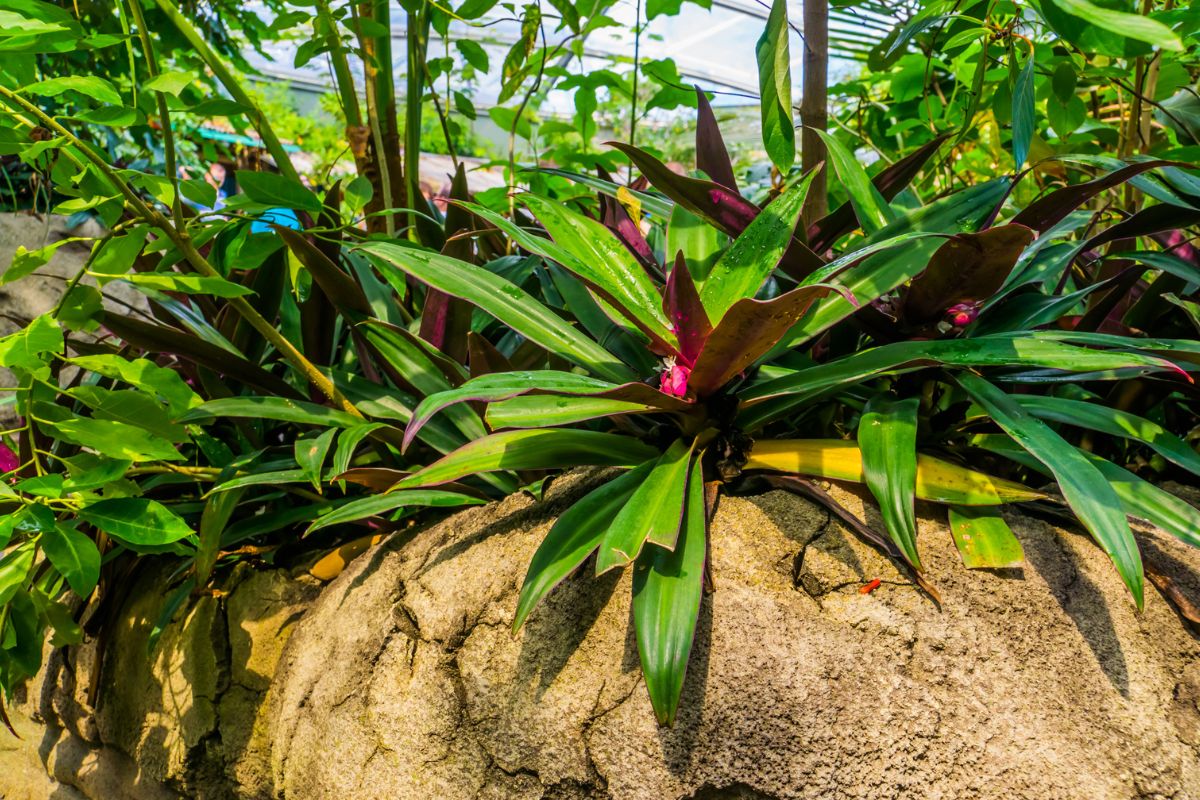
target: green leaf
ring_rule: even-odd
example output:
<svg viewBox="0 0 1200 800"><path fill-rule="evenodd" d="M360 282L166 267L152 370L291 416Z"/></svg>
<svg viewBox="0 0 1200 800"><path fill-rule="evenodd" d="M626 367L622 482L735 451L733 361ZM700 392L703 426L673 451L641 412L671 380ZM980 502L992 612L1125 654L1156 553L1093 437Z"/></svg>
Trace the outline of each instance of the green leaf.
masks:
<svg viewBox="0 0 1200 800"><path fill-rule="evenodd" d="M22 586L29 575L34 556L34 543L28 541L7 551L0 560L0 608L8 603Z"/></svg>
<svg viewBox="0 0 1200 800"><path fill-rule="evenodd" d="M418 490L414 491L393 491L386 494L374 495L349 502L318 518L306 531L306 535L323 528L379 515L399 508L411 506L434 507L452 507L484 503L481 499L454 492L435 490Z"/></svg>
<svg viewBox="0 0 1200 800"><path fill-rule="evenodd" d="M60 324L48 315L42 315L31 321L27 326L13 334L0 338L0 366L35 371L44 366L43 354L62 354L64 350L64 339Z"/></svg>
<svg viewBox="0 0 1200 800"><path fill-rule="evenodd" d="M338 432L338 428L330 428L313 437L297 439L294 444L294 455L303 475L313 484L314 489L320 490L322 469L334 439Z"/></svg>
<svg viewBox="0 0 1200 800"><path fill-rule="evenodd" d="M161 460L166 461L177 461L185 458L169 442L143 428L114 420L80 417L74 417L60 421L43 423L43 427L52 432L61 440L94 450L99 454L117 459L138 462Z"/></svg>
<svg viewBox="0 0 1200 800"><path fill-rule="evenodd" d="M998 510L994 507L976 506L952 506L949 510L949 522L953 539L965 566L970 569L1000 569L1020 566L1024 560L1023 548Z"/></svg>
<svg viewBox="0 0 1200 800"><path fill-rule="evenodd" d="M1041 419L1054 421L1144 443L1164 458L1200 476L1200 456L1184 441L1154 422L1130 413L1083 401L1033 395L1017 395L1013 398L1026 410Z"/></svg>
<svg viewBox="0 0 1200 800"><path fill-rule="evenodd" d="M487 73L489 69L489 59L486 50L478 42L468 39L457 39L454 43L465 61L481 73Z"/></svg>
<svg viewBox="0 0 1200 800"><path fill-rule="evenodd" d="M485 414L485 420L491 429L552 427L567 425L603 417L652 412L660 409L647 404L593 397L567 397L543 395L517 397L490 404Z"/></svg>
<svg viewBox="0 0 1200 800"><path fill-rule="evenodd" d="M198 585L205 586L218 558L223 534L243 495L244 489L235 491L225 491L218 494L210 493L204 505L199 526L199 543L195 559L195 575Z"/></svg>
<svg viewBox="0 0 1200 800"><path fill-rule="evenodd" d="M356 448L364 439L376 431L389 427L382 423L361 424L345 430L339 435L329 475L339 475L349 469Z"/></svg>
<svg viewBox="0 0 1200 800"><path fill-rule="evenodd" d="M684 512L686 492L693 445L681 439L676 441L660 456L647 477L634 492L629 501L612 520L601 541L596 561L596 575L634 561L647 541L668 549L674 549Z"/></svg>
<svg viewBox="0 0 1200 800"><path fill-rule="evenodd" d="M1144 576L1139 552L1115 491L1096 466L1079 451L999 389L974 374L962 373L957 378L959 384L991 417L1011 437L1052 472L1065 499L1082 523L1111 558L1139 608L1143 606Z"/></svg>
<svg viewBox="0 0 1200 800"><path fill-rule="evenodd" d="M7 269L0 276L0 286L13 282L32 273L49 262L58 248L70 243L80 241L80 238L66 238L49 244L36 250L27 250L22 244L18 246Z"/></svg>
<svg viewBox="0 0 1200 800"><path fill-rule="evenodd" d="M561 250L569 255L569 263L562 262L556 254L533 251L555 260L606 295L606 299L628 312L631 320L662 341L673 342L675 338L662 307L661 296L645 270L615 235L601 224L569 209L557 202L550 201L533 194L522 194L520 200L544 226ZM496 215L489 215L488 219L497 225Z"/></svg>
<svg viewBox="0 0 1200 800"><path fill-rule="evenodd" d="M161 291L176 292L186 294L200 294L223 298L238 297L255 294L254 290L247 286L240 285L218 276L183 275L179 274L142 272L122 274L118 279L131 284L135 287Z"/></svg>
<svg viewBox="0 0 1200 800"><path fill-rule="evenodd" d="M189 387L178 372L158 365L147 359L137 359L129 360L117 355L104 354L89 356L83 356L70 359L69 363L85 371L123 381L145 392L162 397L167 403L171 414L177 416L202 403L202 399Z"/></svg>
<svg viewBox="0 0 1200 800"><path fill-rule="evenodd" d="M1146 42L1164 50L1175 51L1183 51L1183 45L1179 37L1167 26L1149 17L1110 9L1092 3L1087 0L1043 0L1069 15L1079 18L1097 27L1129 39Z"/></svg>
<svg viewBox="0 0 1200 800"><path fill-rule="evenodd" d="M1148 521L1193 547L1200 547L1200 510L1178 497L1162 489L1115 464L1089 453L1083 453L1109 482L1114 491L1120 499L1125 513Z"/></svg>
<svg viewBox="0 0 1200 800"><path fill-rule="evenodd" d="M103 103L118 105L122 104L120 94L110 82L97 76L65 76L37 82L21 88L23 93L46 97L56 97L68 91L73 91Z"/></svg>
<svg viewBox="0 0 1200 800"><path fill-rule="evenodd" d="M709 224L681 206L677 205L672 210L666 234L666 252L669 262L673 262L674 254L682 252L689 271L698 288L702 287L724 248L723 235L717 227Z"/></svg>
<svg viewBox="0 0 1200 800"><path fill-rule="evenodd" d="M161 73L147 80L142 86L144 90L161 92L178 97L184 89L195 80L196 76L189 72L174 70Z"/></svg>
<svg viewBox="0 0 1200 800"><path fill-rule="evenodd" d="M237 183L248 198L255 202L271 206L280 206L317 213L322 209L321 199L298 182L279 174L239 170L236 174Z"/></svg>
<svg viewBox="0 0 1200 800"><path fill-rule="evenodd" d="M614 517L628 502L635 489L642 484L657 460L648 462L593 490L570 507L553 525L531 560L519 597L513 624L514 633L522 626L530 613L551 590L581 565L586 558L596 549Z"/></svg>
<svg viewBox="0 0 1200 800"><path fill-rule="evenodd" d="M487 270L446 256L390 243L368 242L358 249L376 257L376 264L385 270L396 268L437 289L479 307L533 342L596 373L606 379L620 382L633 379L631 371L606 350L580 333L518 286Z"/></svg>
<svg viewBox="0 0 1200 800"><path fill-rule="evenodd" d="M1034 72L1034 55L1030 53L1017 75L1014 82L1012 96L1012 144L1015 167L1018 171L1023 167L1027 159L1034 131L1035 121Z"/></svg>
<svg viewBox="0 0 1200 800"><path fill-rule="evenodd" d="M764 31L756 45L756 56L759 74L762 137L765 149L773 164L785 175L795 159L795 133L792 118L792 107L789 36L786 0L773 0Z"/></svg>
<svg viewBox="0 0 1200 800"><path fill-rule="evenodd" d="M761 211L721 256L709 273L700 291L701 300L714 327L733 304L740 300L753 297L766 279L776 267L791 243L814 173L810 172L798 180L773 202Z"/></svg>
<svg viewBox="0 0 1200 800"><path fill-rule="evenodd" d="M144 429L172 443L187 441L187 432L183 426L172 423L168 409L156 396L137 390L120 389L116 390L103 388L95 385L82 385L69 390L68 394L92 409L94 418L116 421Z"/></svg>
<svg viewBox="0 0 1200 800"><path fill-rule="evenodd" d="M140 226L129 232L103 240L97 247L89 267L90 272L96 275L113 276L128 273L145 246L149 230L148 226Z"/></svg>
<svg viewBox="0 0 1200 800"><path fill-rule="evenodd" d="M874 234L896 220L897 216L886 200L875 186L853 152L833 136L823 131L815 131L825 142L830 161L842 186L849 196L851 205L862 228L868 234Z"/></svg>
<svg viewBox="0 0 1200 800"><path fill-rule="evenodd" d="M352 427L361 424L362 420L343 411L307 402L290 400L285 398L260 396L246 396L213 400L193 408L177 419L181 423L199 422L218 417L237 417L270 420L322 426Z"/></svg>
<svg viewBox="0 0 1200 800"><path fill-rule="evenodd" d="M875 396L868 402L859 424L857 438L861 452L865 483L878 502L889 535L911 565L920 571L921 567L916 541L915 492L917 466L916 431L919 397L895 401Z"/></svg>
<svg viewBox="0 0 1200 800"><path fill-rule="evenodd" d="M551 469L582 466L633 466L658 455L657 450L628 436L590 431L563 429L501 432L470 442L396 484L395 489L441 484L479 473L500 470Z"/></svg>
<svg viewBox="0 0 1200 800"><path fill-rule="evenodd" d="M304 470L297 468L284 470L274 470L263 472L256 472L227 480L215 486L209 491L210 495L258 485L276 485L305 482L308 478Z"/></svg>
<svg viewBox="0 0 1200 800"><path fill-rule="evenodd" d="M159 502L145 498L129 498L103 499L77 511L79 518L89 523L130 547L164 545L172 543L193 535L193 531L184 520Z"/></svg>
<svg viewBox="0 0 1200 800"><path fill-rule="evenodd" d="M699 616L706 554L707 525L703 483L700 464L697 460L688 483L687 502L678 543L673 551L654 546L646 548L636 562L633 580L633 614L642 669L649 695L659 723L670 725L675 719Z"/></svg>

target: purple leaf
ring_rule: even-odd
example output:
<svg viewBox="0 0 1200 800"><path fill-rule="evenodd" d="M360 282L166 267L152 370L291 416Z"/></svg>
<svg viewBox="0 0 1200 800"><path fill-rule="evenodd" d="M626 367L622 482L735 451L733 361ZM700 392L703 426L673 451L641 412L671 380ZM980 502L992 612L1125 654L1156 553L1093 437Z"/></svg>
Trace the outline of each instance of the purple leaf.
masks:
<svg viewBox="0 0 1200 800"><path fill-rule="evenodd" d="M962 233L949 238L934 254L925 270L913 280L904 298L903 313L905 320L911 324L922 325L939 321L952 306L986 299L1002 286L1022 252L1034 239L1034 231L1022 225L1008 224L977 233Z"/></svg>
<svg viewBox="0 0 1200 800"><path fill-rule="evenodd" d="M707 339L689 379L689 387L701 398L715 392L772 348L807 311L815 300L831 291L830 286L802 286L773 299L764 301L745 298L732 305Z"/></svg>
<svg viewBox="0 0 1200 800"><path fill-rule="evenodd" d="M695 86L698 104L698 111L696 127L696 166L715 182L737 193L738 189L732 164L713 111L704 91Z"/></svg>
<svg viewBox="0 0 1200 800"><path fill-rule="evenodd" d="M1083 247L1084 251L1090 250L1107 243L1123 239L1150 235L1183 228L1200 222L1200 211L1167 204L1159 204L1142 209L1125 220L1092 237Z"/></svg>
<svg viewBox="0 0 1200 800"><path fill-rule="evenodd" d="M1107 175L1088 182L1059 189L1032 203L1013 218L1011 222L1029 227L1040 233L1048 230L1078 208L1101 192L1121 184L1138 175L1155 168L1169 166L1189 166L1171 161L1157 160L1138 163L1118 169Z"/></svg>
<svg viewBox="0 0 1200 800"><path fill-rule="evenodd" d="M712 330L712 326L681 252L676 254L674 266L668 276L663 298L664 310L671 322L679 341L681 360L689 367L694 364Z"/></svg>

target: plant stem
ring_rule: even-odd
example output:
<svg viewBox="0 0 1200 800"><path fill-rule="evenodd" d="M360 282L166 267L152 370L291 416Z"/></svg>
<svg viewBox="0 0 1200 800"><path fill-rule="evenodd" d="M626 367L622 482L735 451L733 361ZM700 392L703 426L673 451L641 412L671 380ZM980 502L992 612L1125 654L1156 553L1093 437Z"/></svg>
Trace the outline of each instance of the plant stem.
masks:
<svg viewBox="0 0 1200 800"><path fill-rule="evenodd" d="M216 77L236 102L246 107L250 119L268 151L274 159L281 174L299 183L299 176L286 151L263 113L231 71L191 23L170 0L155 0L156 5L170 20L208 66Z"/></svg>
<svg viewBox="0 0 1200 800"><path fill-rule="evenodd" d="M800 110L801 124L801 168L806 174L826 159L826 148L817 131L826 131L828 123L828 0L803 0L804 55L803 60L802 93ZM827 184L827 167L814 175L802 212L803 230L828 213Z"/></svg>

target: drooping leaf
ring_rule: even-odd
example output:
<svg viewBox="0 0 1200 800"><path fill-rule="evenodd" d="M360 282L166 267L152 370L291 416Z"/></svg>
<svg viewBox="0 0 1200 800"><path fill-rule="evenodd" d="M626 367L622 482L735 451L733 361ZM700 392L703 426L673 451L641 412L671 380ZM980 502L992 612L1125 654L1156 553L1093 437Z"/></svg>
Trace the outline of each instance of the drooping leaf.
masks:
<svg viewBox="0 0 1200 800"><path fill-rule="evenodd" d="M697 625L702 595L707 533L703 481L698 459L688 482L686 505L677 543L673 551L651 545L643 550L635 565L633 583L633 614L643 675L659 724L672 724L676 714Z"/></svg>
<svg viewBox="0 0 1200 800"><path fill-rule="evenodd" d="M41 535L38 541L50 562L67 581L77 596L86 599L91 593L99 580L101 557L94 541L71 525L63 522L42 529Z"/></svg>
<svg viewBox="0 0 1200 800"><path fill-rule="evenodd" d="M80 519L92 525L130 547L165 545L193 535L193 531L184 520L159 502L147 498L127 497L100 500L82 508L77 512Z"/></svg>
<svg viewBox="0 0 1200 800"><path fill-rule="evenodd" d="M401 489L441 484L478 473L509 469L516 470L551 469L582 466L633 466L657 455L655 449L630 437L600 432L565 429L521 430L497 433L472 441L399 482L394 488Z"/></svg>
<svg viewBox="0 0 1200 800"><path fill-rule="evenodd" d="M1034 56L1032 51L1016 74L1012 90L1012 149L1016 170L1022 169L1028 157L1034 131L1035 117L1034 76L1035 69Z"/></svg>
<svg viewBox="0 0 1200 800"><path fill-rule="evenodd" d="M691 364L695 362L712 330L709 318L682 252L677 252L673 266L668 275L662 299L664 309L674 331L679 344L679 355L685 363Z"/></svg>
<svg viewBox="0 0 1200 800"><path fill-rule="evenodd" d="M316 214L322 211L321 199L298 182L281 174L243 170L238 170L235 174L238 185L248 198L258 203L270 206L277 206L306 211Z"/></svg>
<svg viewBox="0 0 1200 800"><path fill-rule="evenodd" d="M863 483L865 479L861 453L856 442L840 440L764 440L756 440L744 470L761 469ZM1044 498L1042 494L1019 484L998 478L923 454L917 454L915 496L921 499L953 505L998 505L1004 503L1023 502Z"/></svg>
<svg viewBox="0 0 1200 800"><path fill-rule="evenodd" d="M489 405L485 415L485 420L491 429L550 427L566 425L604 417L652 412L659 410L647 404L593 397L579 396L526 395L495 402Z"/></svg>
<svg viewBox="0 0 1200 800"><path fill-rule="evenodd" d="M921 569L916 540L916 521L914 504L917 468L916 428L919 397L896 401L876 396L869 401L860 420L857 437L860 450L864 481L877 501L888 533L913 568Z"/></svg>
<svg viewBox="0 0 1200 800"><path fill-rule="evenodd" d="M1031 203L1014 216L1010 224L1026 226L1040 233L1048 231L1064 219L1071 213L1102 192L1119 185L1149 170L1174 164L1170 161L1152 160L1121 167L1100 178L1087 182L1063 187L1047 194Z"/></svg>
<svg viewBox="0 0 1200 800"><path fill-rule="evenodd" d="M958 375L959 385L988 412L989 416L1022 447L1050 469L1071 509L1113 561L1120 575L1132 594L1138 608L1142 608L1144 580L1139 552L1116 493L1100 471L1080 452L1000 390L982 378L968 373Z"/></svg>
<svg viewBox="0 0 1200 800"><path fill-rule="evenodd" d="M996 227L977 233L958 234L949 239L937 250L924 271L914 279L904 297L903 312L906 320L918 324L936 321L944 317L947 309L958 303L980 301L989 298L1002 286L1023 250L1033 240L1034 232L1023 226L1010 224Z"/></svg>
<svg viewBox="0 0 1200 800"><path fill-rule="evenodd" d="M221 543L225 530L243 495L244 489L230 490L218 493L210 493L202 510L198 534L199 542L195 559L195 575L198 586L206 585L219 556Z"/></svg>
<svg viewBox="0 0 1200 800"><path fill-rule="evenodd" d="M573 504L553 525L531 560L519 596L513 624L514 632L520 629L531 612L549 592L576 569L597 548L609 525L618 512L627 505L634 490L642 484L657 460L655 459L601 485Z"/></svg>
<svg viewBox="0 0 1200 800"><path fill-rule="evenodd" d="M949 511L949 523L953 539L965 566L970 569L1000 569L1020 566L1025 561L1022 545L997 509L989 507L950 506Z"/></svg>
<svg viewBox="0 0 1200 800"><path fill-rule="evenodd" d="M1119 35L1126 38L1144 42L1168 51L1179 51L1184 48L1179 38L1169 27L1158 21L1147 16L1107 8L1085 0L1043 0L1069 15L1083 20L1099 28Z"/></svg>
<svg viewBox="0 0 1200 800"><path fill-rule="evenodd" d="M362 423L361 419L340 410L307 402L291 400L285 398L258 396L245 396L212 400L193 408L177 420L182 423L201 421L217 417L242 417L321 426L352 427Z"/></svg>
<svg viewBox="0 0 1200 800"><path fill-rule="evenodd" d="M633 562L647 542L673 550L679 532L685 505L685 497L690 470L693 444L681 439L675 442L664 452L624 506L612 519L600 543L596 561L596 574L600 575L609 570Z"/></svg>

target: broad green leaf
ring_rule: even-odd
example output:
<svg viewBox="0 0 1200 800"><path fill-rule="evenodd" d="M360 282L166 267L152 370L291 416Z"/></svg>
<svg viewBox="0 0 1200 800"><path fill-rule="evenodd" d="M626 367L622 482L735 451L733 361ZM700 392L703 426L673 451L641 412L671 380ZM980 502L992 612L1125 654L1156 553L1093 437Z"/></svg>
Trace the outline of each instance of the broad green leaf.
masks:
<svg viewBox="0 0 1200 800"><path fill-rule="evenodd" d="M1013 398L1025 409L1038 418L1084 428L1111 435L1143 442L1164 458L1200 476L1200 456L1184 441L1154 422L1130 413L1083 401L1033 395L1017 395Z"/></svg>
<svg viewBox="0 0 1200 800"><path fill-rule="evenodd" d="M676 441L661 455L648 475L611 522L600 543L596 561L596 574L600 575L609 570L633 562L648 541L658 546L673 550L678 535L683 514L693 445L681 439Z"/></svg>
<svg viewBox="0 0 1200 800"><path fill-rule="evenodd" d="M657 460L646 463L596 488L572 505L553 525L531 560L519 597L513 624L514 633L522 626L529 614L553 588L579 567L590 554L596 550L610 523L620 510L627 505L634 490L642 484Z"/></svg>
<svg viewBox="0 0 1200 800"><path fill-rule="evenodd" d="M166 401L172 415L181 415L190 408L200 405L203 401L186 383L178 372L158 365L147 359L137 359L129 360L117 355L103 354L71 358L69 362L80 369L122 381L146 392L160 396Z"/></svg>
<svg viewBox="0 0 1200 800"><path fill-rule="evenodd" d="M814 173L810 172L797 181L773 202L762 210L721 256L709 273L700 291L701 299L713 325L717 325L727 310L739 300L754 297L765 280L776 267L790 245Z"/></svg>
<svg viewBox="0 0 1200 800"><path fill-rule="evenodd" d="M298 182L280 174L242 170L238 170L235 175L238 185L247 197L255 202L271 206L278 206L307 211L315 214L320 212L322 208L321 199Z"/></svg>
<svg viewBox="0 0 1200 800"><path fill-rule="evenodd" d="M830 161L839 181L846 192L857 218L865 233L872 235L897 219L896 213L892 211L887 201L875 186L853 152L833 136L823 131L815 131L825 143Z"/></svg>
<svg viewBox="0 0 1200 800"><path fill-rule="evenodd" d="M33 563L35 548L33 542L28 541L7 551L0 560L0 608L8 603L22 586L28 577Z"/></svg>
<svg viewBox="0 0 1200 800"><path fill-rule="evenodd" d="M593 397L567 397L544 395L528 395L495 402L489 405L485 414L485 420L491 429L551 427L571 424L604 417L651 412L661 410L647 404Z"/></svg>
<svg viewBox="0 0 1200 800"><path fill-rule="evenodd" d="M1015 167L1018 171L1023 167L1027 159L1034 132L1035 120L1034 75L1034 55L1030 53L1015 78L1012 94L1012 145Z"/></svg>
<svg viewBox="0 0 1200 800"><path fill-rule="evenodd" d="M795 133L792 119L791 64L786 0L772 0L765 28L756 45L756 54L759 76L762 138L767 155L781 173L787 174L795 159Z"/></svg>
<svg viewBox="0 0 1200 800"><path fill-rule="evenodd" d="M46 314L33 319L25 328L0 339L0 366L35 371L44 367L44 354L62 354L64 350L64 340L61 328L57 321Z"/></svg>
<svg viewBox="0 0 1200 800"><path fill-rule="evenodd" d="M99 243L89 266L89 271L98 276L115 276L127 274L133 266L138 255L145 246L149 230L148 226L138 226L129 232L106 239Z"/></svg>
<svg viewBox="0 0 1200 800"><path fill-rule="evenodd" d="M51 423L43 423L43 427L52 432L61 440L92 449L101 455L117 459L138 462L161 460L166 461L178 461L184 458L170 442L143 428L114 420L80 417L73 417Z"/></svg>
<svg viewBox="0 0 1200 800"><path fill-rule="evenodd" d="M666 233L666 253L668 262L673 262L676 253L683 253L684 259L697 287L701 288L726 245L725 237L717 227L709 224L681 206L677 205L672 210Z"/></svg>
<svg viewBox="0 0 1200 800"><path fill-rule="evenodd" d="M307 402L290 400L285 398L261 396L246 396L220 399L209 401L193 408L178 418L177 422L186 423L204 421L219 417L238 417L279 421L322 426L352 427L361 424L362 420L343 411Z"/></svg>
<svg viewBox="0 0 1200 800"><path fill-rule="evenodd" d="M32 273L49 262L59 248L67 244L80 241L80 237L67 238L51 243L32 251L26 249L23 245L19 245L12 257L11 262L0 276L0 286L13 282Z"/></svg>
<svg viewBox="0 0 1200 800"><path fill-rule="evenodd" d="M195 75L189 72L174 70L158 74L145 82L142 87L145 90L162 92L178 97L184 89L196 79Z"/></svg>
<svg viewBox="0 0 1200 800"><path fill-rule="evenodd" d="M338 436L337 447L334 454L329 475L340 475L348 469L357 447L364 439L376 431L388 427L381 423L370 423L356 426L345 430Z"/></svg>
<svg viewBox="0 0 1200 800"><path fill-rule="evenodd" d="M155 396L138 390L122 389L108 389L93 385L82 385L69 390L68 394L90 408L96 418L116 421L144 429L157 436L174 443L186 441L188 437L186 428L171 421L168 408Z"/></svg>
<svg viewBox="0 0 1200 800"><path fill-rule="evenodd" d="M77 512L80 519L93 525L110 536L135 549L139 546L165 545L193 535L193 531L184 520L159 502L145 498L130 497L101 500L84 507Z"/></svg>
<svg viewBox="0 0 1200 800"><path fill-rule="evenodd" d="M500 470L551 469L582 466L633 466L659 454L657 450L631 437L614 434L570 429L549 429L544 430L500 432L471 442L397 483L394 489L400 489L441 484L479 473Z"/></svg>
<svg viewBox="0 0 1200 800"><path fill-rule="evenodd" d="M101 560L100 553L92 539L68 524L61 522L42 531L38 541L49 560L80 598L87 598L98 582Z"/></svg>
<svg viewBox="0 0 1200 800"><path fill-rule="evenodd" d="M977 375L962 372L957 379L959 384L1008 435L1051 470L1065 499L1082 523L1111 558L1139 608L1143 605L1144 576L1139 552L1118 497L1106 478L1083 454L1003 392Z"/></svg>
<svg viewBox="0 0 1200 800"><path fill-rule="evenodd" d="M601 224L571 210L559 203L531 194L522 194L520 200L544 226L560 249L573 257L571 263L562 263L557 256L532 250L555 260L606 295L606 299L630 313L632 320L667 343L673 342L675 338L662 308L661 297L646 271L616 236Z"/></svg>
<svg viewBox="0 0 1200 800"><path fill-rule="evenodd" d="M998 510L992 507L950 506L949 511L949 522L953 539L965 566L970 569L1000 569L1020 566L1024 560L1023 548Z"/></svg>
<svg viewBox="0 0 1200 800"><path fill-rule="evenodd" d="M452 507L484 503L481 499L454 492L435 490L409 490L405 491L393 491L386 494L374 495L355 500L340 506L317 519L306 531L306 535L329 526L351 522L378 515L403 507Z"/></svg>
<svg viewBox="0 0 1200 800"><path fill-rule="evenodd" d="M46 97L56 97L69 90L101 102L116 105L121 105L121 96L110 82L97 76L67 76L40 81L21 88L21 92Z"/></svg>
<svg viewBox="0 0 1200 800"><path fill-rule="evenodd" d="M635 565L633 580L633 613L640 659L647 689L659 723L670 725L675 717L693 642L701 602L706 551L707 527L703 480L698 459L688 482L686 507L677 545L673 550L652 546L644 548Z"/></svg>
<svg viewBox="0 0 1200 800"><path fill-rule="evenodd" d="M1178 36L1164 24L1147 16L1110 9L1084 0L1044 0L1042 2L1051 4L1068 14L1083 20L1097 27L1129 39L1146 42L1167 51L1180 51L1184 48Z"/></svg>
<svg viewBox="0 0 1200 800"><path fill-rule="evenodd" d="M916 521L914 505L917 465L916 436L918 397L895 401L876 396L869 401L860 420L857 437L861 454L864 479L879 505L889 535L911 565L919 570L921 566L916 541Z"/></svg>
<svg viewBox="0 0 1200 800"><path fill-rule="evenodd" d="M338 428L330 428L313 437L297 439L294 444L294 455L303 475L310 481L315 489L320 490L322 468L338 432Z"/></svg>
<svg viewBox="0 0 1200 800"><path fill-rule="evenodd" d="M376 257L376 264L384 270L397 269L447 294L465 300L492 315L521 335L550 351L589 369L605 379L621 382L635 378L629 369L606 350L583 335L518 286L485 269L446 256L385 242L369 242L358 247L361 251Z"/></svg>

